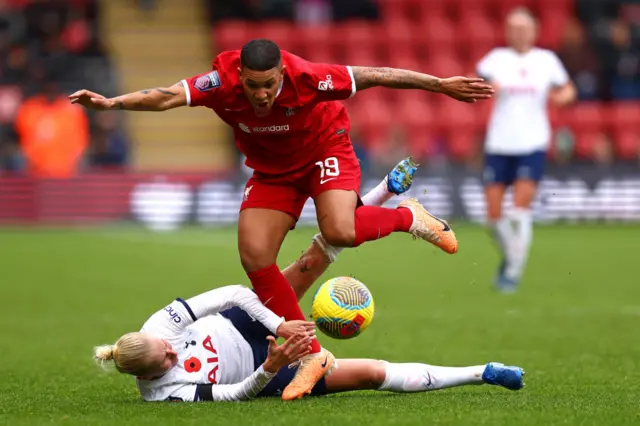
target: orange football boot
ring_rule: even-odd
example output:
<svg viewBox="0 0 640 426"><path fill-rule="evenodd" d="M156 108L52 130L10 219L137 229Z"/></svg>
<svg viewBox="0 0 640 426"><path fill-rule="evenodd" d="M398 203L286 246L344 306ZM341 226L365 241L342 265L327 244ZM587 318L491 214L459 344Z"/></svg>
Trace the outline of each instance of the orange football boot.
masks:
<svg viewBox="0 0 640 426"><path fill-rule="evenodd" d="M433 215L422 206L415 198L403 200L397 207L409 208L413 214L413 222L409 231L415 238L419 238L428 242L438 247L446 253L453 254L457 252L458 248L458 242L454 233L447 222Z"/></svg>
<svg viewBox="0 0 640 426"><path fill-rule="evenodd" d="M323 348L321 352L308 355L298 361L298 369L294 378L284 390L282 394L282 400L290 401L301 398L310 393L317 382L330 373L334 367L335 359L332 353Z"/></svg>

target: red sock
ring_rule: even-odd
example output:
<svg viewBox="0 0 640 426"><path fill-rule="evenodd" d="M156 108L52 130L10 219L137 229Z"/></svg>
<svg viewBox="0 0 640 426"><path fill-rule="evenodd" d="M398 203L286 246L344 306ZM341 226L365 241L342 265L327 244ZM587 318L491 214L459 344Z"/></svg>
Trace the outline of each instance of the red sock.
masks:
<svg viewBox="0 0 640 426"><path fill-rule="evenodd" d="M394 232L408 232L412 224L413 219L413 215L409 209L405 208L392 209L374 206L361 206L355 210L355 230L356 236L353 247L356 247L367 241L370 241L385 237Z"/></svg>
<svg viewBox="0 0 640 426"><path fill-rule="evenodd" d="M247 274L252 284L255 291L262 303L277 315L285 318L285 320L306 320L300 308L294 291L276 264L261 269ZM317 353L321 351L321 347L317 340L314 339L311 345L312 353Z"/></svg>

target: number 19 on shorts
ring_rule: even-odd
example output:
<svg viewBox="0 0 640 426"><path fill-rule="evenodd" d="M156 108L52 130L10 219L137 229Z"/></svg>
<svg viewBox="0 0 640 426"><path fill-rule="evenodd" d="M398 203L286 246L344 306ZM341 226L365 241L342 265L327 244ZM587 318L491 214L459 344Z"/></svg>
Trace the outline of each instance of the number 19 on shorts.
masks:
<svg viewBox="0 0 640 426"><path fill-rule="evenodd" d="M315 163L320 169L320 184L336 179L340 174L338 159L335 157L328 157L323 161L319 161Z"/></svg>

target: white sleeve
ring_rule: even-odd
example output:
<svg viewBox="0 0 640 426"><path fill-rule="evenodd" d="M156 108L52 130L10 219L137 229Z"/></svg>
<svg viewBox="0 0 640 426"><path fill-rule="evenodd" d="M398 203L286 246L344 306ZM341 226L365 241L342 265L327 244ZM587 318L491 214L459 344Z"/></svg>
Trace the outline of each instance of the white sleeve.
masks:
<svg viewBox="0 0 640 426"><path fill-rule="evenodd" d="M236 384L223 385L211 384L198 384L186 385L173 392L166 400L171 401L198 402L196 401L245 401L253 398L266 387L276 374L266 372L261 365L251 376L241 382Z"/></svg>
<svg viewBox="0 0 640 426"><path fill-rule="evenodd" d="M183 329L192 324L200 318L218 313L233 307L239 307L265 326L268 330L275 334L278 327L284 320L265 307L254 292L242 285L233 285L215 289L186 300L178 298L162 310L155 313L145 324L141 332L152 332L169 337L181 333Z"/></svg>
<svg viewBox="0 0 640 426"><path fill-rule="evenodd" d="M492 50L480 60L476 66L476 74L482 78L489 80L494 79L496 65L498 55L496 50Z"/></svg>
<svg viewBox="0 0 640 426"><path fill-rule="evenodd" d="M562 86L569 82L569 77L567 72L564 66L560 60L555 53L549 52L551 60L550 59L551 64L550 71L551 75L550 79L553 86Z"/></svg>

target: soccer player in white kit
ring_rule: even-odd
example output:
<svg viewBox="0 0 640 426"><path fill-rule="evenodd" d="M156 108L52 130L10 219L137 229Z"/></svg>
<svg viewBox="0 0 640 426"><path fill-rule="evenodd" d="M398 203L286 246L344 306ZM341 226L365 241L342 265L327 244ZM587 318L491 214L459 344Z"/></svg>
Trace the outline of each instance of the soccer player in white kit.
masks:
<svg viewBox="0 0 640 426"><path fill-rule="evenodd" d="M285 321L263 306L253 291L241 285L233 285L212 290L187 300L177 299L151 316L139 332L126 333L113 345L99 346L95 351L95 358L104 362L113 360L118 371L135 376L140 394L145 401L239 401L266 396L279 396L293 378L297 367L291 364L309 353L311 340L315 335L315 323L302 321ZM523 371L518 367L511 367L498 363L465 367L443 367L417 363L394 363L371 359L341 359L329 375L319 381L310 393L316 395L366 389L396 392L422 392L457 386L488 383L514 390L523 388ZM275 336L288 338L281 346L276 343Z"/></svg>
<svg viewBox="0 0 640 426"><path fill-rule="evenodd" d="M95 348L95 358L102 362L113 361L117 370L134 376L143 399L149 401L240 401L256 397L280 395L295 375L296 369L286 366L308 354L310 341L315 335L315 323L302 321L284 321L260 303L256 294L240 284L212 290L187 300L177 299L151 316L139 332L125 334L113 345L106 345ZM524 386L522 369L497 363L467 367L441 367L418 363L397 363L368 359L343 359L333 373L318 382L310 394L317 395L346 391L368 389L396 392L421 392L463 385L488 383L517 391ZM283 271L299 299L337 257L341 250L328 246L319 233L314 238L314 244L293 264ZM417 167L410 158L401 162L379 185L363 197L363 202L378 205L385 204L393 195L407 192ZM283 345L276 344L275 335L287 339Z"/></svg>
<svg viewBox="0 0 640 426"><path fill-rule="evenodd" d="M523 8L516 8L508 15L506 21L506 35L508 47L492 49L477 65L476 73L491 83L496 90L495 102L489 123L485 147L485 165L483 173L488 221L502 255L502 260L496 281L498 289L505 292L514 292L524 272L532 240L533 224L531 205L535 197L538 183L543 174L546 154L550 144L551 133L547 110L547 100L557 106L565 106L576 99L576 90L560 60L552 51L535 47L537 24L531 12ZM508 186L512 186L514 208L510 216L503 215L502 207L504 194Z"/></svg>

